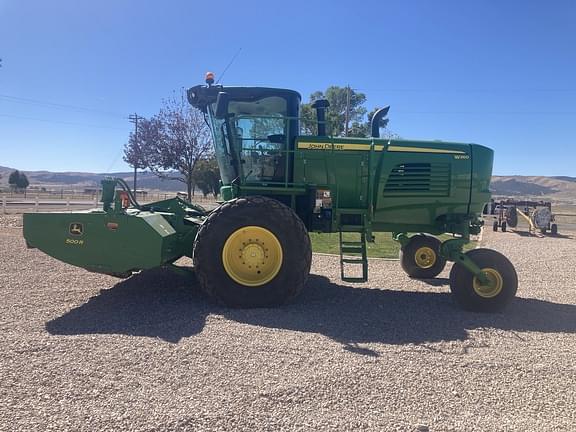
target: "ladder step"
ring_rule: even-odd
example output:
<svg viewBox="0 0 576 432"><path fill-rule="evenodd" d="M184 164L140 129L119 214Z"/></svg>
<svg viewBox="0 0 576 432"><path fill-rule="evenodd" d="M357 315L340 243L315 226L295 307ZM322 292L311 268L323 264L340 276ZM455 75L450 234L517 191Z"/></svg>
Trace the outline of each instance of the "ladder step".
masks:
<svg viewBox="0 0 576 432"><path fill-rule="evenodd" d="M342 258L341 261L341 263L354 264L363 264L367 261L365 259L361 258Z"/></svg>
<svg viewBox="0 0 576 432"><path fill-rule="evenodd" d="M338 214L366 214L368 211L368 209L366 208L339 208L337 211Z"/></svg>
<svg viewBox="0 0 576 432"><path fill-rule="evenodd" d="M363 225L340 225L340 231L345 232L364 232L365 229Z"/></svg>
<svg viewBox="0 0 576 432"><path fill-rule="evenodd" d="M353 247L346 246L342 246L341 249L341 253L344 254L352 253L355 254L361 254L365 251L364 250L361 246Z"/></svg>
<svg viewBox="0 0 576 432"><path fill-rule="evenodd" d="M341 279L345 282L356 283L360 283L367 282L368 278L363 276L361 277L341 277Z"/></svg>

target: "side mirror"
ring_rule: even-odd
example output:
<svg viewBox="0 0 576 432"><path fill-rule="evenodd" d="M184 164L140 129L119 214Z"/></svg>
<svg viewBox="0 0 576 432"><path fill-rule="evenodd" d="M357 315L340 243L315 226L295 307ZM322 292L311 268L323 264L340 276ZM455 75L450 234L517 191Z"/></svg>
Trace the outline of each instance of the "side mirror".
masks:
<svg viewBox="0 0 576 432"><path fill-rule="evenodd" d="M225 92L219 92L217 98L216 102L215 117L218 119L225 119L228 112L229 98L229 94Z"/></svg>

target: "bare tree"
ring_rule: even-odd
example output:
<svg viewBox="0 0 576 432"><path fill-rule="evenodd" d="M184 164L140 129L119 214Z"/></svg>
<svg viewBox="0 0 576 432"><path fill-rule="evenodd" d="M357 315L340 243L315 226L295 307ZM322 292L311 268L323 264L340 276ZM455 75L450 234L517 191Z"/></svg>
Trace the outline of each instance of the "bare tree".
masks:
<svg viewBox="0 0 576 432"><path fill-rule="evenodd" d="M198 162L212 155L212 148L209 129L201 112L190 105L183 94L179 95L165 101L159 113L150 119L144 119L139 123L138 132L138 139L131 139L125 148L125 159L129 164L138 163L159 177L164 179L180 181L186 185L189 200L191 200L194 179L193 175Z"/></svg>
<svg viewBox="0 0 576 432"><path fill-rule="evenodd" d="M135 169L143 169L147 168L144 147L140 145L144 137L150 136L149 132L150 126L150 121L142 118L140 121L138 133L132 132L130 134L129 139L127 144L125 144L124 151L123 160ZM145 128L147 130L141 130Z"/></svg>

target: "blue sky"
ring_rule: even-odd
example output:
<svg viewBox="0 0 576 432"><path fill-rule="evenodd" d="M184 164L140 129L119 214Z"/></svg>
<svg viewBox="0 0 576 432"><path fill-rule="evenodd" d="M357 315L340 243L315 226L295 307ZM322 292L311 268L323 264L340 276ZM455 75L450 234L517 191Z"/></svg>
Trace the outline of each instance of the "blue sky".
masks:
<svg viewBox="0 0 576 432"><path fill-rule="evenodd" d="M333 84L361 89L368 96L368 108L390 104L390 129L405 138L432 139L481 143L496 150L494 174L576 175L576 2L570 0L549 2L512 0L458 1L229 1L207 2L183 1L38 1L0 0L0 165L29 170L110 172L128 169L120 155L132 126L126 118L132 112L147 116L157 113L162 100L181 88L201 83L207 69L219 75L240 47L241 52L224 77L224 84L273 86L296 89L304 96Z"/></svg>

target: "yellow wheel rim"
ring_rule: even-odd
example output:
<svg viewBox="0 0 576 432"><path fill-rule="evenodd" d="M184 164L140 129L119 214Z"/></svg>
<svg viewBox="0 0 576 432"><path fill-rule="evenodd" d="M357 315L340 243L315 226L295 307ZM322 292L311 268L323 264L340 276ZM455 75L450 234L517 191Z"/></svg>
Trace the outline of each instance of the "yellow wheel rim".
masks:
<svg viewBox="0 0 576 432"><path fill-rule="evenodd" d="M281 245L277 238L270 230L257 226L245 226L232 233L225 242L222 252L222 260L225 271L233 280L240 284L251 287L261 286L269 282L279 273L283 260L283 254Z"/></svg>
<svg viewBox="0 0 576 432"><path fill-rule="evenodd" d="M503 279L501 275L497 270L490 268L484 268L482 270L489 280L489 284L483 284L479 281L477 277L474 277L473 282L473 287L475 292L480 296L484 298L492 298L498 295L502 291L503 285Z"/></svg>
<svg viewBox="0 0 576 432"><path fill-rule="evenodd" d="M432 248L424 246L417 249L415 253L415 261L418 267L426 269L433 267L436 262L437 258L436 252Z"/></svg>

